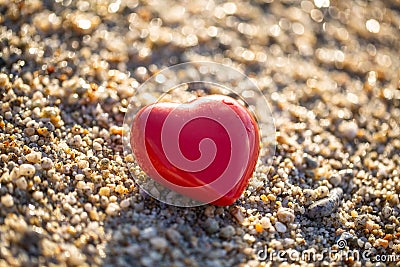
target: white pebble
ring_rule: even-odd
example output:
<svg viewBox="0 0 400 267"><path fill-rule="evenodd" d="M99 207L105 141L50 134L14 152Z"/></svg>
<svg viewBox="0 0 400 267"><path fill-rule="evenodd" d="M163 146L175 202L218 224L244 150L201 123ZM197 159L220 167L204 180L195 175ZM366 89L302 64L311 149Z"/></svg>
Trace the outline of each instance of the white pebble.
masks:
<svg viewBox="0 0 400 267"><path fill-rule="evenodd" d="M42 154L39 152L32 151L32 152L25 156L26 160L32 163L36 163L40 161L42 157Z"/></svg>
<svg viewBox="0 0 400 267"><path fill-rule="evenodd" d="M13 180L17 179L19 176L19 169L18 167L14 167L11 172L10 175L10 179Z"/></svg>
<svg viewBox="0 0 400 267"><path fill-rule="evenodd" d="M168 245L167 240L165 238L159 237L155 237L151 239L150 242L153 247L158 250L164 250Z"/></svg>
<svg viewBox="0 0 400 267"><path fill-rule="evenodd" d="M52 168L53 166L53 162L50 158L44 157L41 162L41 165L43 169L47 170Z"/></svg>
<svg viewBox="0 0 400 267"><path fill-rule="evenodd" d="M32 195L35 200L38 201L42 199L43 197L43 192L39 191L35 191Z"/></svg>
<svg viewBox="0 0 400 267"><path fill-rule="evenodd" d="M13 197L11 195L7 194L7 195L1 197L1 201L2 205L4 205L6 207L12 207L14 204Z"/></svg>
<svg viewBox="0 0 400 267"><path fill-rule="evenodd" d="M28 186L26 179L23 177L20 178L15 182L17 187L22 190L26 190Z"/></svg>
<svg viewBox="0 0 400 267"><path fill-rule="evenodd" d="M328 196L329 192L329 188L326 186L321 186L317 188L317 191L320 198L322 198Z"/></svg>
<svg viewBox="0 0 400 267"><path fill-rule="evenodd" d="M75 180L80 181L84 180L84 177L86 177L82 174L79 174L75 175Z"/></svg>
<svg viewBox="0 0 400 267"><path fill-rule="evenodd" d="M126 208L130 206L130 202L129 199L125 199L121 201L120 205L122 208Z"/></svg>
<svg viewBox="0 0 400 267"><path fill-rule="evenodd" d="M358 125L354 122L342 122L339 126L339 132L342 133L343 136L350 140L356 137L358 130Z"/></svg>
<svg viewBox="0 0 400 267"><path fill-rule="evenodd" d="M304 189L303 191L303 195L305 198L313 200L316 199L316 192L314 190L310 189Z"/></svg>
<svg viewBox="0 0 400 267"><path fill-rule="evenodd" d="M35 173L35 167L33 165L29 164L22 164L21 166L20 164L19 171L19 176L21 176L32 177Z"/></svg>
<svg viewBox="0 0 400 267"><path fill-rule="evenodd" d="M112 216L117 215L120 209L119 205L115 203L110 203L107 207L105 212L107 213L105 214Z"/></svg>
<svg viewBox="0 0 400 267"><path fill-rule="evenodd" d="M266 217L262 217L260 220L260 222L263 228L266 229L267 229L271 228L271 224L270 219Z"/></svg>
<svg viewBox="0 0 400 267"><path fill-rule="evenodd" d="M287 231L287 227L282 223L280 222L276 222L275 225L276 231L277 231L281 233L283 233Z"/></svg>
<svg viewBox="0 0 400 267"><path fill-rule="evenodd" d="M93 142L93 149L97 151L98 151L102 150L102 148L101 144L97 142Z"/></svg>

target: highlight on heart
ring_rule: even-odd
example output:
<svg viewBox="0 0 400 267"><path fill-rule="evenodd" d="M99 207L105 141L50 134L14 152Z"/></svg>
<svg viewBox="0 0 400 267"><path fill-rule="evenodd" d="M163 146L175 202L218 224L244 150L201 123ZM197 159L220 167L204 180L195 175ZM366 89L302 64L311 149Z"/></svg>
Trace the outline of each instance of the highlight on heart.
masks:
<svg viewBox="0 0 400 267"><path fill-rule="evenodd" d="M152 77L143 84L130 102L124 123L124 138L123 138L125 158L132 159L128 162L132 176L139 187L149 195L167 204L185 207L197 206L209 203L223 206L232 204L241 198L260 161L265 166L274 153L275 145L275 130L273 118L267 102L261 92L248 77L238 71L223 65L211 62L195 62L176 65L164 70Z"/></svg>

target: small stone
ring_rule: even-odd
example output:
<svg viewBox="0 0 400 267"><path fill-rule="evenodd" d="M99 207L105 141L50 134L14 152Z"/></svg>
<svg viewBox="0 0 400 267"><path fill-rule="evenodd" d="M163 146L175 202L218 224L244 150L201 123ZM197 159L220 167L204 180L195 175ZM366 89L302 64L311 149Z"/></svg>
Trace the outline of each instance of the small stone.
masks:
<svg viewBox="0 0 400 267"><path fill-rule="evenodd" d="M140 233L140 229L136 226L134 225L130 227L130 234L132 234L134 236L138 236Z"/></svg>
<svg viewBox="0 0 400 267"><path fill-rule="evenodd" d="M35 174L35 170L36 171L34 166L30 164L22 164L21 166L20 164L19 171L19 175L22 176L31 177Z"/></svg>
<svg viewBox="0 0 400 267"><path fill-rule="evenodd" d="M277 212L277 214L278 220L284 223L292 223L294 221L295 217L293 210L288 208L280 208Z"/></svg>
<svg viewBox="0 0 400 267"><path fill-rule="evenodd" d="M35 191L32 195L33 198L37 201L41 200L42 198L43 200L43 192L39 191Z"/></svg>
<svg viewBox="0 0 400 267"><path fill-rule="evenodd" d="M328 196L329 192L329 188L326 186L321 186L317 188L317 192L319 197L322 198Z"/></svg>
<svg viewBox="0 0 400 267"><path fill-rule="evenodd" d="M204 211L204 214L208 217L214 217L214 215L215 207L211 205L210 205L206 207Z"/></svg>
<svg viewBox="0 0 400 267"><path fill-rule="evenodd" d="M101 144L97 142L93 142L93 149L97 151L98 151L102 150L102 148Z"/></svg>
<svg viewBox="0 0 400 267"><path fill-rule="evenodd" d="M43 239L41 242L41 246L43 249L43 254L46 256L51 257L53 252L57 250L58 246L57 244L47 239Z"/></svg>
<svg viewBox="0 0 400 267"><path fill-rule="evenodd" d="M70 254L68 255L70 255L67 260L67 265L72 266L81 266L85 263L86 257L85 255L80 252L78 248L73 245L69 245L63 248Z"/></svg>
<svg viewBox="0 0 400 267"><path fill-rule="evenodd" d="M109 203L107 207L105 212L106 212L107 215L113 216L117 215L120 209L119 205L115 203Z"/></svg>
<svg viewBox="0 0 400 267"><path fill-rule="evenodd" d="M110 129L110 133L113 135L123 135L123 127L113 126L111 126Z"/></svg>
<svg viewBox="0 0 400 267"><path fill-rule="evenodd" d="M220 237L227 239L233 238L231 237L235 234L235 230L233 226L229 225L227 226L222 228L220 232Z"/></svg>
<svg viewBox="0 0 400 267"><path fill-rule="evenodd" d="M308 199L314 200L316 198L316 194L315 190L309 189L304 189L303 192L304 197Z"/></svg>
<svg viewBox="0 0 400 267"><path fill-rule="evenodd" d="M255 226L255 230L259 233L261 233L263 230L263 228L261 224L260 223L256 223Z"/></svg>
<svg viewBox="0 0 400 267"><path fill-rule="evenodd" d="M382 209L381 213L383 217L383 218L387 219L388 218L392 215L393 211L391 207L387 206L386 206Z"/></svg>
<svg viewBox="0 0 400 267"><path fill-rule="evenodd" d="M168 243L166 239L162 237L152 237L154 238L150 239L150 242L153 247L154 248L158 250L162 251L166 249L168 245Z"/></svg>
<svg viewBox="0 0 400 267"><path fill-rule="evenodd" d="M350 213L350 214L353 218L357 218L358 216L358 212L354 210L353 209Z"/></svg>
<svg viewBox="0 0 400 267"><path fill-rule="evenodd" d="M84 180L84 176L85 178L84 174L79 174L75 175L75 180L80 181Z"/></svg>
<svg viewBox="0 0 400 267"><path fill-rule="evenodd" d="M363 240L359 239L357 239L357 245L361 248L363 248L365 244L365 242Z"/></svg>
<svg viewBox="0 0 400 267"><path fill-rule="evenodd" d="M180 239L181 239L181 234L177 231L174 229L170 228L166 231L166 235L168 239L169 239L171 243L176 244L178 244Z"/></svg>
<svg viewBox="0 0 400 267"><path fill-rule="evenodd" d="M273 194L268 194L267 196L268 200L273 201L277 200L276 199L276 196Z"/></svg>
<svg viewBox="0 0 400 267"><path fill-rule="evenodd" d="M335 188L333 189L332 189L328 196L315 202L308 207L308 209L307 214L309 218L314 219L331 215L332 213L336 211L340 204L341 200L343 196L343 190L340 188Z"/></svg>
<svg viewBox="0 0 400 267"><path fill-rule="evenodd" d="M375 247L380 246L384 248L387 248L389 244L389 241L384 239L380 239L382 238L376 240L374 245Z"/></svg>
<svg viewBox="0 0 400 267"><path fill-rule="evenodd" d="M157 234L157 229L154 227L150 227L143 229L140 234L140 236L144 239L149 239L155 237Z"/></svg>
<svg viewBox="0 0 400 267"><path fill-rule="evenodd" d="M40 152L36 152L32 151L32 152L25 156L26 160L30 162L31 163L36 163L40 161L42 157L42 154Z"/></svg>
<svg viewBox="0 0 400 267"><path fill-rule="evenodd" d="M48 170L52 168L53 166L53 162L50 158L46 157L44 157L43 159L42 157L41 164L41 165L44 170Z"/></svg>
<svg viewBox="0 0 400 267"><path fill-rule="evenodd" d="M318 163L315 159L310 156L306 156L305 158L305 162L306 162L308 168L310 169L314 169L318 167Z"/></svg>
<svg viewBox="0 0 400 267"><path fill-rule="evenodd" d="M215 219L209 218L205 221L205 231L210 234L217 232L219 230L219 226L218 222Z"/></svg>
<svg viewBox="0 0 400 267"><path fill-rule="evenodd" d="M354 122L349 122L343 121L339 126L339 131L343 136L349 140L351 140L355 138L357 134L358 130L358 125Z"/></svg>
<svg viewBox="0 0 400 267"><path fill-rule="evenodd" d="M130 200L129 199L126 199L122 200L120 204L121 208L126 208L130 206Z"/></svg>
<svg viewBox="0 0 400 267"><path fill-rule="evenodd" d="M125 250L127 254L131 256L136 257L140 256L141 247L137 244L132 244L132 245L127 246Z"/></svg>
<svg viewBox="0 0 400 267"><path fill-rule="evenodd" d="M76 214L71 218L70 222L72 225L76 225L80 223L81 222L81 218Z"/></svg>
<svg viewBox="0 0 400 267"><path fill-rule="evenodd" d="M372 247L371 243L367 242L366 242L364 246L365 249L368 250L371 248L372 248Z"/></svg>
<svg viewBox="0 0 400 267"><path fill-rule="evenodd" d="M370 220L368 220L365 225L365 228L370 231L371 231L375 229L379 229L379 225Z"/></svg>
<svg viewBox="0 0 400 267"><path fill-rule="evenodd" d="M282 223L280 222L276 222L275 224L275 228L277 232L284 233L287 231L287 227Z"/></svg>
<svg viewBox="0 0 400 267"><path fill-rule="evenodd" d="M20 178L15 182L18 188L22 190L26 190L28 186L28 184L25 178L23 177Z"/></svg>
<svg viewBox="0 0 400 267"><path fill-rule="evenodd" d="M102 196L108 196L106 197L110 196L110 188L108 187L101 187L99 191L99 195Z"/></svg>
<svg viewBox="0 0 400 267"><path fill-rule="evenodd" d="M262 217L260 220L260 222L264 229L267 229L271 228L272 224L271 226L271 222L269 218L267 217Z"/></svg>
<svg viewBox="0 0 400 267"><path fill-rule="evenodd" d="M244 221L244 216L240 208L239 207L235 207L230 210L231 215L235 218L238 223L242 224Z"/></svg>
<svg viewBox="0 0 400 267"><path fill-rule="evenodd" d="M94 221L99 221L100 218L98 213L97 211L93 209L94 210L90 210L89 213L89 218Z"/></svg>
<svg viewBox="0 0 400 267"><path fill-rule="evenodd" d="M3 206L8 207L8 208L13 206L14 205L14 201L12 196L10 194L6 194L8 195L5 195L1 197L1 202Z"/></svg>
<svg viewBox="0 0 400 267"><path fill-rule="evenodd" d="M0 86L4 86L8 84L9 83L9 79L7 74L1 73L0 74Z"/></svg>
<svg viewBox="0 0 400 267"><path fill-rule="evenodd" d="M328 181L332 184L332 185L336 187L340 185L342 181L342 179L340 175L339 174L335 174L331 176L330 177Z"/></svg>

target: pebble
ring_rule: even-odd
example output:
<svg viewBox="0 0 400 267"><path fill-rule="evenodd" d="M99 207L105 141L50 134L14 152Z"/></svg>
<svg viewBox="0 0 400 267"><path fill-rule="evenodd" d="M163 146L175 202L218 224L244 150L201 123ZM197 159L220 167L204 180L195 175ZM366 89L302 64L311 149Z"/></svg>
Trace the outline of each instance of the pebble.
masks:
<svg viewBox="0 0 400 267"><path fill-rule="evenodd" d="M387 248L389 244L389 241L384 239L379 238L379 239L376 240L374 245L375 247L380 246L384 248Z"/></svg>
<svg viewBox="0 0 400 267"><path fill-rule="evenodd" d="M8 195L5 195L1 197L1 201L2 205L3 205L8 208L12 207L14 205L14 201L12 196L10 194L6 194Z"/></svg>
<svg viewBox="0 0 400 267"><path fill-rule="evenodd" d="M41 160L42 156L43 155L39 152L32 152L25 156L25 158L31 163L37 163Z"/></svg>
<svg viewBox="0 0 400 267"><path fill-rule="evenodd" d="M264 229L268 229L271 228L272 225L270 219L266 217L262 217L260 220L260 222L262 226Z"/></svg>
<svg viewBox="0 0 400 267"><path fill-rule="evenodd" d="M307 212L308 216L312 219L315 219L328 216L332 214L339 207L341 199L342 199L343 195L343 190L340 188L335 188L333 189L332 189L328 197L322 199L317 201L308 207L308 211Z"/></svg>
<svg viewBox="0 0 400 267"><path fill-rule="evenodd" d="M245 218L240 208L238 207L233 207L230 211L231 214L239 224L242 224L243 223Z"/></svg>
<svg viewBox="0 0 400 267"><path fill-rule="evenodd" d="M280 222L276 222L275 224L275 228L277 232L284 233L288 230L287 229L286 225Z"/></svg>
<svg viewBox="0 0 400 267"><path fill-rule="evenodd" d="M30 164L22 164L21 166L20 164L19 171L19 175L22 176L31 177L35 174L35 170L36 171L34 166Z"/></svg>
<svg viewBox="0 0 400 267"><path fill-rule="evenodd" d="M154 227L148 227L144 229L143 229L141 233L140 232L140 236L144 239L149 239L155 237L157 234L157 229Z"/></svg>
<svg viewBox="0 0 400 267"><path fill-rule="evenodd" d="M42 198L43 200L44 195L42 191L35 191L34 193L33 191L32 197L37 201L41 200Z"/></svg>
<svg viewBox="0 0 400 267"><path fill-rule="evenodd" d="M20 177L22 178L17 179L15 183L16 183L17 187L22 190L26 190L28 186L28 184L25 178L24 177Z"/></svg>
<svg viewBox="0 0 400 267"><path fill-rule="evenodd" d="M109 187L101 187L99 191L99 195L102 196L108 196L106 197L110 196L110 193L111 191Z"/></svg>
<svg viewBox="0 0 400 267"><path fill-rule="evenodd" d="M318 194L314 191L316 190L310 189L304 189L303 192L304 197L307 199L313 200L316 199L317 195Z"/></svg>
<svg viewBox="0 0 400 267"><path fill-rule="evenodd" d="M319 197L322 198L328 196L329 192L329 188L326 186L321 186L317 188L317 192Z"/></svg>
<svg viewBox="0 0 400 267"><path fill-rule="evenodd" d="M204 214L208 217L214 217L215 207L211 205L210 205L206 207L204 211Z"/></svg>
<svg viewBox="0 0 400 267"><path fill-rule="evenodd" d="M318 162L316 160L309 156L307 156L305 157L305 161L306 163L308 168L313 169L317 168L318 166Z"/></svg>
<svg viewBox="0 0 400 267"><path fill-rule="evenodd" d="M41 161L41 165L44 170L48 170L52 168L53 166L53 161L49 158L47 157L43 157Z"/></svg>
<svg viewBox="0 0 400 267"><path fill-rule="evenodd" d="M221 229L219 234L220 236L221 237L225 239L230 239L235 234L235 230L233 226L229 225L227 226L226 226L222 228Z"/></svg>
<svg viewBox="0 0 400 267"><path fill-rule="evenodd" d="M158 250L162 251L166 249L168 245L168 243L166 239L161 237L154 237L150 239L150 242L153 247L154 248Z"/></svg>
<svg viewBox="0 0 400 267"><path fill-rule="evenodd" d="M121 208L125 208L124 209L129 207L130 205L130 200L129 199L125 199L121 201L120 206Z"/></svg>
<svg viewBox="0 0 400 267"><path fill-rule="evenodd" d="M335 187L339 186L340 185L342 181L342 177L338 174L334 174L329 177L329 182Z"/></svg>
<svg viewBox="0 0 400 267"><path fill-rule="evenodd" d="M351 121L352 122L343 121L339 126L339 132L345 137L349 140L351 140L355 138L357 134L358 130L358 126L355 122Z"/></svg>
<svg viewBox="0 0 400 267"><path fill-rule="evenodd" d="M384 206L386 207L383 207L381 213L383 217L383 218L387 219L388 218L392 215L393 211L394 210L390 207L388 206Z"/></svg>
<svg viewBox="0 0 400 267"><path fill-rule="evenodd" d="M170 242L176 245L177 244L178 244L181 238L181 234L177 231L175 229L169 228L168 230L167 228L166 235Z"/></svg>
<svg viewBox="0 0 400 267"><path fill-rule="evenodd" d="M288 208L279 208L277 212L277 216L278 220L284 223L293 223L295 218L295 216L293 210Z"/></svg>
<svg viewBox="0 0 400 267"><path fill-rule="evenodd" d="M214 219L213 218L209 218L205 221L204 225L205 231L210 234L212 234L218 231L219 230L219 226L218 222Z"/></svg>
<svg viewBox="0 0 400 267"><path fill-rule="evenodd" d="M102 149L102 145L101 144L97 142L93 142L93 149L97 151L101 151Z"/></svg>
<svg viewBox="0 0 400 267"><path fill-rule="evenodd" d="M117 215L120 209L119 205L115 203L109 203L105 211L107 215L113 216Z"/></svg>

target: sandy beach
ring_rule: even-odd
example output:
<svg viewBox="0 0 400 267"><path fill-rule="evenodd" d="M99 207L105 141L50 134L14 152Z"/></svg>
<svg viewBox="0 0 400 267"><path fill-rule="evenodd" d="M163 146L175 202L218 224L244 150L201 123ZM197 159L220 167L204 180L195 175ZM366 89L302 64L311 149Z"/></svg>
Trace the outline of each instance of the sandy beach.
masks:
<svg viewBox="0 0 400 267"><path fill-rule="evenodd" d="M220 1L214 0L178 1L146 0L93 0L20 1L0 0L0 266L238 266L243 267L305 265L312 266L399 266L400 258L400 167L400 2L396 0L375 1L283 0ZM270 105L276 128L276 150L272 157L261 157L247 188L233 205L225 207L210 205L187 208L171 206L152 198L137 185L129 168L133 156L124 154L122 125L131 99L144 82L162 69L181 62L208 61L224 64L240 71L254 81Z"/></svg>

